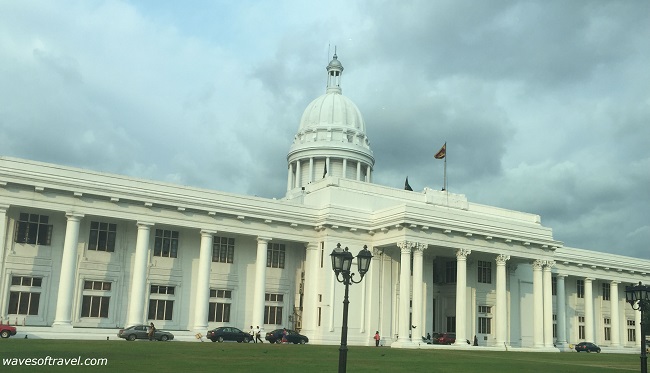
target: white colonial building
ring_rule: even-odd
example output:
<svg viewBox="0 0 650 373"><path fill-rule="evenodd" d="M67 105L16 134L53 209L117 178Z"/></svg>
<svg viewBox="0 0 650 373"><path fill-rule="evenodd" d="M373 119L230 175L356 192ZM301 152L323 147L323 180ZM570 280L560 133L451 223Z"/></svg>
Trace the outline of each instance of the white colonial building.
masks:
<svg viewBox="0 0 650 373"><path fill-rule="evenodd" d="M268 330L283 327L298 329L316 344L337 344L340 339L344 286L335 280L329 255L339 242L355 254L367 244L374 256L365 280L350 287L349 344L371 345L377 330L387 345L407 347L420 343L422 334L454 331L461 346L476 336L480 345L500 348L519 347L550 349L587 340L615 350L640 346L640 314L625 303L625 285L649 281L650 261L572 248L554 239L550 228L541 225L540 216L468 202L464 195L429 189L419 193L372 184L373 158L360 110L340 92L342 66L335 56L328 66L327 92L307 106L288 156L287 196L277 200L207 190L7 157L0 157L0 318L5 322L46 330L104 330L153 321L160 328L191 334L226 324L244 329L259 325Z"/></svg>

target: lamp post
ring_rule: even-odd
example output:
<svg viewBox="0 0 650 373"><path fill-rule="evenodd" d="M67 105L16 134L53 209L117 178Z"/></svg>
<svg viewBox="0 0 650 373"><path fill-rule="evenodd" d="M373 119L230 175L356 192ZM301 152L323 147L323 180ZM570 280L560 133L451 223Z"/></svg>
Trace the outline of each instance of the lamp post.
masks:
<svg viewBox="0 0 650 373"><path fill-rule="evenodd" d="M633 309L641 312L641 321L640 325L641 335L641 373L647 373L647 364L646 341L643 322L646 311L650 311L650 287L639 282L639 284L635 286L627 286L625 291L626 295L626 301L631 305Z"/></svg>
<svg viewBox="0 0 650 373"><path fill-rule="evenodd" d="M355 274L350 272L353 256L348 250L348 248L342 249L339 242L331 254L332 268L335 273L337 281L345 285L345 289L343 305L343 313L341 337L341 342L339 350L339 364L338 373L346 373L347 356L348 306L349 285L355 283L360 283L367 272L369 268L372 255L365 244L363 248L357 256L359 280L355 280L354 277Z"/></svg>

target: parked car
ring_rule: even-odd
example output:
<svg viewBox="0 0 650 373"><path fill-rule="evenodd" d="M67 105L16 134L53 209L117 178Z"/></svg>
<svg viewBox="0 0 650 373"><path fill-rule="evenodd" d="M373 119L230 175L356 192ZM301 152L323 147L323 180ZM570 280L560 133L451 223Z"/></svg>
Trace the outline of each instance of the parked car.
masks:
<svg viewBox="0 0 650 373"><path fill-rule="evenodd" d="M135 325L124 329L120 329L117 335L118 337L126 339L128 341L133 341L137 339L148 339L148 325ZM154 340L165 341L171 340L175 337L172 333L158 329L156 329L154 333Z"/></svg>
<svg viewBox="0 0 650 373"><path fill-rule="evenodd" d="M449 345L454 344L456 340L456 336L455 333L442 333L438 336L437 340L437 344Z"/></svg>
<svg viewBox="0 0 650 373"><path fill-rule="evenodd" d="M589 342L581 342L575 345L575 350L578 352L585 351L589 353L590 352L595 352L599 353L601 352L601 348L597 345L593 343Z"/></svg>
<svg viewBox="0 0 650 373"><path fill-rule="evenodd" d="M208 331L206 335L207 338L214 342L235 341L239 343L243 342L247 343L251 340L251 336L247 333L237 328L233 327L220 327Z"/></svg>
<svg viewBox="0 0 650 373"><path fill-rule="evenodd" d="M8 325L4 324L0 325L0 336L3 338L8 338L12 336L16 335L17 331L16 327Z"/></svg>
<svg viewBox="0 0 650 373"><path fill-rule="evenodd" d="M287 334L286 337L288 343L300 344L304 344L309 342L309 338L293 330L286 329ZM284 329L277 329L270 332L266 333L265 339L271 343L282 343L283 333Z"/></svg>

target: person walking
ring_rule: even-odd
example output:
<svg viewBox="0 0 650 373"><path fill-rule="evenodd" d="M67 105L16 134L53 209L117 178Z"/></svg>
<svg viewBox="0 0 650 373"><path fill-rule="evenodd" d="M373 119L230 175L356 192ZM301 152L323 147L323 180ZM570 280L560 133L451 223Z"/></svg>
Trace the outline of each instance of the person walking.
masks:
<svg viewBox="0 0 650 373"><path fill-rule="evenodd" d="M380 339L380 335L378 331L376 331L376 334L374 336L375 343L375 347L379 347Z"/></svg>
<svg viewBox="0 0 650 373"><path fill-rule="evenodd" d="M153 322L151 322L148 328L148 338L151 342L152 341L155 339L155 330L156 330L154 325Z"/></svg>
<svg viewBox="0 0 650 373"><path fill-rule="evenodd" d="M263 343L263 339L262 341L261 336L262 331L258 325L255 331L255 338L256 344L258 340L261 343Z"/></svg>
<svg viewBox="0 0 650 373"><path fill-rule="evenodd" d="M251 340L255 343L257 343L255 336L255 332L252 325L250 327L249 333L251 337Z"/></svg>

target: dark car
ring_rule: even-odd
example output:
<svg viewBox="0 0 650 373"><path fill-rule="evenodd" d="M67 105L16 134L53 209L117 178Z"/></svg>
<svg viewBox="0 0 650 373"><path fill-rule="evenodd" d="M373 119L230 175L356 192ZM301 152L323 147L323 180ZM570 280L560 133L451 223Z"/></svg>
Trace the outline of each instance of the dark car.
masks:
<svg viewBox="0 0 650 373"><path fill-rule="evenodd" d="M247 333L237 328L233 327L220 327L208 331L206 337L213 342L236 341L239 343L243 342L247 343L251 340L251 336Z"/></svg>
<svg viewBox="0 0 650 373"><path fill-rule="evenodd" d="M16 327L8 325L4 324L0 325L0 336L3 338L8 338L12 336L16 335L17 331Z"/></svg>
<svg viewBox="0 0 650 373"><path fill-rule="evenodd" d="M128 341L133 341L137 339L149 339L148 334L149 325L135 325L124 329L120 329L117 335L118 337L126 339ZM166 341L171 340L175 337L172 333L158 329L156 329L154 333L154 339L160 341Z"/></svg>
<svg viewBox="0 0 650 373"><path fill-rule="evenodd" d="M456 339L456 337L455 333L443 333L438 336L436 344L449 345L454 344Z"/></svg>
<svg viewBox="0 0 650 373"><path fill-rule="evenodd" d="M595 352L599 353L601 352L601 348L597 345L593 343L589 342L581 342L575 345L575 350L578 352L585 351L589 353L590 352Z"/></svg>
<svg viewBox="0 0 650 373"><path fill-rule="evenodd" d="M288 343L300 344L304 344L310 341L309 340L308 337L304 336L293 330L286 329L286 339ZM277 329L270 332L266 333L265 339L271 343L282 343L283 333L284 329Z"/></svg>

